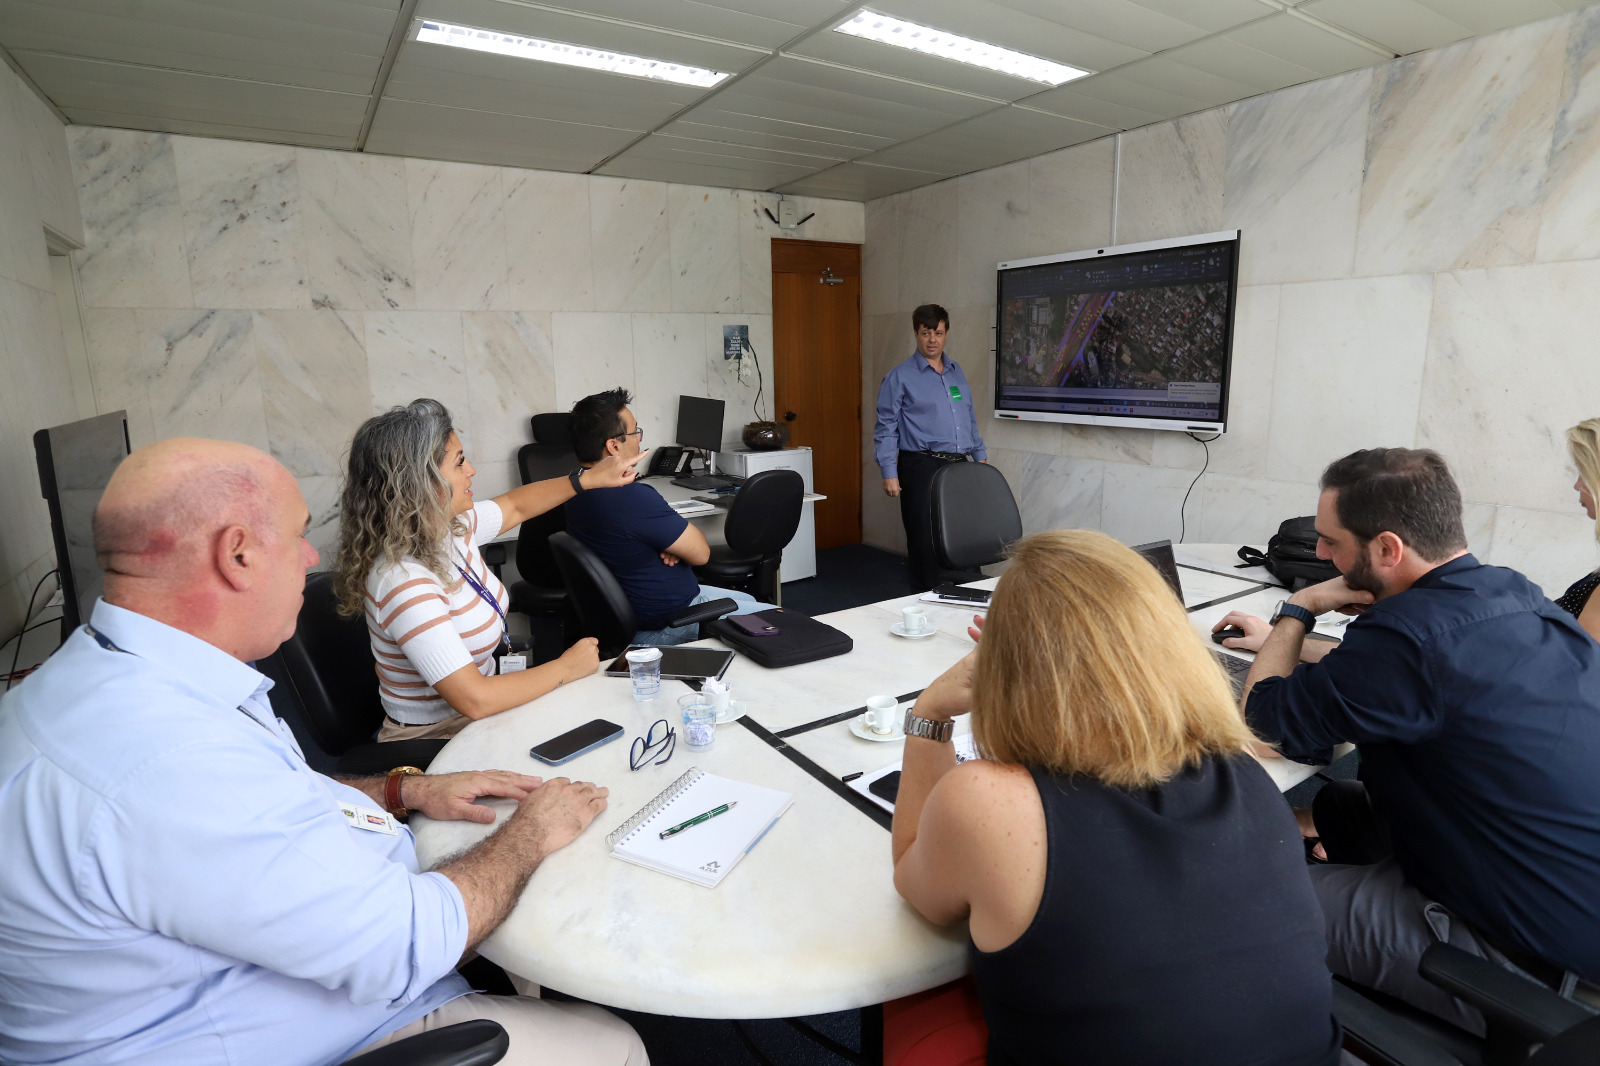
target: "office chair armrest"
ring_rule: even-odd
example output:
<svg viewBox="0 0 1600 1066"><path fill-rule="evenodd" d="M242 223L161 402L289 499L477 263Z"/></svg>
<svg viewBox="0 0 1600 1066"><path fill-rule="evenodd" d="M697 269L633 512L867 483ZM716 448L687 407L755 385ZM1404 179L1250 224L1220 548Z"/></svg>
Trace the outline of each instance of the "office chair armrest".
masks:
<svg viewBox="0 0 1600 1066"><path fill-rule="evenodd" d="M505 1029L497 1022L485 1018L459 1023L412 1036L346 1061L345 1066L489 1066L500 1061L509 1049L509 1037Z"/></svg>
<svg viewBox="0 0 1600 1066"><path fill-rule="evenodd" d="M1423 953L1418 970L1425 979L1478 1008L1491 1022L1504 1024L1536 1041L1544 1041L1594 1016L1593 1012L1531 980L1510 972L1487 960L1446 944L1433 944Z"/></svg>
<svg viewBox="0 0 1600 1066"><path fill-rule="evenodd" d="M738 604L733 598L722 598L704 603L690 605L667 616L664 621L664 627L674 627L693 624L711 620L738 609Z"/></svg>
<svg viewBox="0 0 1600 1066"><path fill-rule="evenodd" d="M1441 1047L1404 1019L1337 980L1332 981L1332 1010L1344 1031L1346 1044L1379 1066L1461 1066L1460 1060Z"/></svg>

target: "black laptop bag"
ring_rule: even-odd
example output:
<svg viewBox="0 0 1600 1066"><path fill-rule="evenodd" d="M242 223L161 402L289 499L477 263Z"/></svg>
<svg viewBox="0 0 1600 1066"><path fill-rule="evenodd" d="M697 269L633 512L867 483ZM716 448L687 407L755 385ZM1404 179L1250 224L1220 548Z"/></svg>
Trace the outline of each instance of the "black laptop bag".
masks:
<svg viewBox="0 0 1600 1066"><path fill-rule="evenodd" d="M795 611L777 608L759 612L754 615L779 628L778 634L753 637L724 619L704 624L702 630L705 635L713 636L761 666L775 668L797 665L847 653L853 649L853 640L840 630Z"/></svg>
<svg viewBox="0 0 1600 1066"><path fill-rule="evenodd" d="M1263 566L1293 591L1340 576L1339 570L1330 562L1316 556L1317 536L1314 526L1314 515L1284 520L1280 525L1278 532L1269 539L1266 554L1249 547L1240 547L1238 554L1247 564Z"/></svg>

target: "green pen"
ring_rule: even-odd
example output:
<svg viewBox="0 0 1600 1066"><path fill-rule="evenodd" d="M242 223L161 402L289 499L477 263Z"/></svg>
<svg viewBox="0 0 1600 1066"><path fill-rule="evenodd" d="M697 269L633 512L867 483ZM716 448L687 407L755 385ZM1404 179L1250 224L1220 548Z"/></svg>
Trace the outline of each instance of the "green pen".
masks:
<svg viewBox="0 0 1600 1066"><path fill-rule="evenodd" d="M737 805L737 801L720 806L660 832L659 838L664 839L730 810Z"/></svg>

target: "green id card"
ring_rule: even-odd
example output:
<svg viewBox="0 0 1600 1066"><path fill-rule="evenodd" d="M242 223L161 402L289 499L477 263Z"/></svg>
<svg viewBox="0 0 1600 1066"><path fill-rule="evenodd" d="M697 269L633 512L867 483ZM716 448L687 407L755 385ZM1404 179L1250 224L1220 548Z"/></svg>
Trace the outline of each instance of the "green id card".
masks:
<svg viewBox="0 0 1600 1066"><path fill-rule="evenodd" d="M963 399L961 392L960 387L956 385L950 385L948 387L950 398L954 401L959 402Z"/></svg>

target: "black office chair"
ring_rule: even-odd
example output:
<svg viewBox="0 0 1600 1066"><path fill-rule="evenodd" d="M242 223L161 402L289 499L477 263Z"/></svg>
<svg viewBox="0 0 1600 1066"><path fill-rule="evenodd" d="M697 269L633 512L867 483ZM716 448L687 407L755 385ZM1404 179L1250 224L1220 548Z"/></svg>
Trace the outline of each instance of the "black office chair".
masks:
<svg viewBox="0 0 1600 1066"><path fill-rule="evenodd" d="M935 473L931 485L932 531L936 559L941 567L954 570L973 571L978 567L1002 561L1009 546L1023 536L1022 523L1016 502L1003 475L992 465L974 462L948 463Z"/></svg>
<svg viewBox="0 0 1600 1066"><path fill-rule="evenodd" d="M509 1036L502 1025L490 1019L476 1019L447 1026L412 1036L347 1060L344 1066L488 1066L500 1062L509 1049Z"/></svg>
<svg viewBox="0 0 1600 1066"><path fill-rule="evenodd" d="M386 772L396 766L413 765L425 769L447 741L441 740L407 740L380 744L372 741L384 717L366 621L363 617L345 618L336 613L331 573L314 573L307 576L304 601L294 634L275 652L274 661L258 664L279 686L288 685L293 698L282 700L274 689L273 707L289 724L314 768L349 777Z"/></svg>
<svg viewBox="0 0 1600 1066"><path fill-rule="evenodd" d="M1482 1040L1392 998L1334 979L1334 1011L1345 1031L1345 1047L1366 1061L1384 1066L1569 1066L1600 1062L1600 1013L1477 956L1446 944L1433 944L1423 954L1418 971L1427 980L1482 1011L1488 1027Z"/></svg>
<svg viewBox="0 0 1600 1066"><path fill-rule="evenodd" d="M566 632L572 619L565 586L548 547L549 536L565 530L564 506L559 506L545 513L526 520L518 530L515 559L519 579L509 587L510 609L530 616L551 616L559 627L560 645L566 647ZM580 465L571 444L570 413L548 413L533 416L531 420L535 442L523 446L518 452L518 463L523 485L565 475Z"/></svg>
<svg viewBox="0 0 1600 1066"><path fill-rule="evenodd" d="M567 533L561 532L550 537L550 546L571 598L583 635L598 638L601 660L614 658L631 643L638 627L633 608L615 577L598 555ZM725 598L705 603L690 605L667 617L664 627L684 626L712 620L737 609L736 600Z"/></svg>
<svg viewBox="0 0 1600 1066"><path fill-rule="evenodd" d="M795 535L801 518L804 487L802 475L790 469L758 472L747 479L727 512L724 529L725 545L712 545L709 563L694 568L696 576L704 584L747 591L758 599L778 606L781 600L780 569L782 552Z"/></svg>

